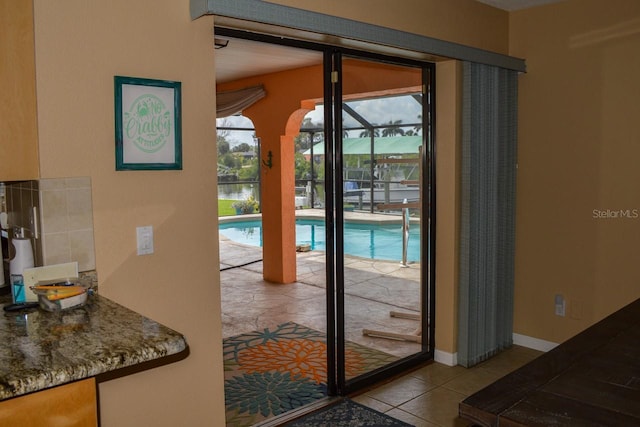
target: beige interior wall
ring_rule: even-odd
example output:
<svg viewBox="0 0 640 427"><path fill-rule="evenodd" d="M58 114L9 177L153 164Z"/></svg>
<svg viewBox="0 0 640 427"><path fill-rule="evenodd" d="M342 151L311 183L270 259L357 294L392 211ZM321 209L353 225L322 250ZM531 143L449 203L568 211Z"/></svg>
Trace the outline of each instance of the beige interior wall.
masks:
<svg viewBox="0 0 640 427"><path fill-rule="evenodd" d="M322 0L269 0L269 2L312 11L396 29L505 54L508 52L508 13L473 0L402 0L398 1L380 0Z"/></svg>
<svg viewBox="0 0 640 427"><path fill-rule="evenodd" d="M194 22L189 19L189 0L117 0L107 1L66 0L62 2L35 0L36 55L41 177L91 176L92 186L96 259L101 294L173 328L186 336L191 352L186 360L99 384L100 413L103 427L143 426L224 425L220 308L216 211L215 89L212 38L213 19L206 17ZM114 75L182 81L182 145L184 170L115 172L114 121ZM156 253L144 256L136 256L136 226L153 225Z"/></svg>
<svg viewBox="0 0 640 427"><path fill-rule="evenodd" d="M102 426L127 426L222 425L223 410L220 307L216 217L214 97L213 53L211 47L212 17L190 21L188 0L116 0L105 2L74 0L59 2L35 0L36 56L40 161L41 177L90 176L92 181L96 255L101 294L186 334L191 351L188 359L99 385ZM121 75L182 81L183 101L183 171L115 172L113 85L113 75ZM292 0L288 4L502 52L506 51L507 14L469 0L436 1L410 0L401 9L386 0L352 2ZM135 227L143 225L154 226L155 254L136 256ZM437 326L452 332L453 315Z"/></svg>
<svg viewBox="0 0 640 427"><path fill-rule="evenodd" d="M435 341L437 350L453 354L457 351L458 301L459 216L460 135L461 117L461 62L452 60L438 63L436 69L436 154L436 284Z"/></svg>
<svg viewBox="0 0 640 427"><path fill-rule="evenodd" d="M117 0L105 2L35 0L36 54L41 177L90 176L92 180L97 266L102 294L186 334L192 354L183 361L100 385L103 426L150 425L219 425L223 414L220 309L215 195L214 94L211 16L190 21L188 0ZM515 332L559 342L636 297L640 275L636 258L640 218L593 218L610 212L640 209L637 188L640 169L634 166L640 152L638 87L640 39L640 4L635 0L574 0L511 14L507 24L507 14L469 0L406 0L402 8L386 0L338 1L278 0L279 3L381 25L526 58L529 72L520 77L520 105ZM183 81L183 171L114 172L113 78L114 74ZM135 226L154 225L156 254L139 257L135 255ZM559 292L569 300L566 318L553 316L553 296ZM436 327L453 330L454 316L445 316Z"/></svg>
<svg viewBox="0 0 640 427"><path fill-rule="evenodd" d="M556 4L513 13L510 21L511 55L527 58L528 74L520 76L519 117L519 156L517 218L515 332L555 342L561 342L610 313L640 296L640 264L638 260L638 243L640 239L640 169L638 165L640 153L640 4L637 0L572 0ZM566 317L554 316L554 297L561 293L567 300Z"/></svg>
<svg viewBox="0 0 640 427"><path fill-rule="evenodd" d="M38 161L36 105L36 98L34 80L35 68L33 51L34 47L33 30L33 7L30 1L0 0L0 26L2 33L0 37L0 80L2 84L2 96L0 96L0 153L0 180L26 180L39 178Z"/></svg>

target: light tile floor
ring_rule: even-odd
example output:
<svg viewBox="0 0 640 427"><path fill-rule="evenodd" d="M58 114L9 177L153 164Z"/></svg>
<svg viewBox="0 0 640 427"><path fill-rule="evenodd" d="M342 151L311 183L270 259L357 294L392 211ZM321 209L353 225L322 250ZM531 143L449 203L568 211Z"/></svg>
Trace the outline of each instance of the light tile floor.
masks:
<svg viewBox="0 0 640 427"><path fill-rule="evenodd" d="M288 285L272 284L262 280L261 250L229 241L221 236L221 269L223 336L227 337L289 321L293 321L318 330L325 330L324 254L316 252L298 253L298 282ZM416 426L466 426L470 424L457 417L459 401L538 356L541 352L515 346L470 370L459 366L451 367L435 362L353 397L358 402ZM418 280L417 268L397 268L396 264L351 260L347 262L350 289L357 290L353 307L354 320L348 323L347 337L351 340L399 356L417 352L417 344L362 336L362 327L387 328L391 326L396 331L408 333L415 329L415 322L404 319L390 319L387 314L389 309L411 311L416 309L386 296L385 304L366 294L373 284L374 288L386 295L385 286L396 276L407 280L399 281L393 285L396 290L398 285L409 285L396 296L405 301L415 301L419 297L409 283ZM392 274L376 282L375 271ZM357 320L363 316L367 319L367 324ZM228 267L247 264L237 268ZM361 286L367 282L368 288Z"/></svg>
<svg viewBox="0 0 640 427"><path fill-rule="evenodd" d="M442 426L468 426L472 424L458 417L458 404L465 398L519 367L539 356L541 352L514 345L512 348L475 367L468 369L459 366L451 367L435 362L387 383L367 391L352 399L358 402L415 426L421 427Z"/></svg>

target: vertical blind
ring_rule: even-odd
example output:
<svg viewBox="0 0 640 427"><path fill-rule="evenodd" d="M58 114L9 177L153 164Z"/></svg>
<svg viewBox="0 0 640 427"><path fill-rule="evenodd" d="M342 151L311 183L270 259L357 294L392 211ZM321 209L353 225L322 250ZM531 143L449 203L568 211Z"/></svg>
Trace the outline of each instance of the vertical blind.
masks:
<svg viewBox="0 0 640 427"><path fill-rule="evenodd" d="M460 250L459 291L458 363L466 367L473 366L512 345L515 230L515 210L517 146L517 72L477 63L465 62L463 66L463 105Z"/></svg>

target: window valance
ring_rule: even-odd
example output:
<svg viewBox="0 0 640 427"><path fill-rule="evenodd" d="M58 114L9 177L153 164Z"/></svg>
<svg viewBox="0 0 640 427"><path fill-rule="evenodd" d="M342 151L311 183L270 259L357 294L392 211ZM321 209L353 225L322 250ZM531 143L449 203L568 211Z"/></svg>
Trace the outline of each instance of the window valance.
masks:
<svg viewBox="0 0 640 427"><path fill-rule="evenodd" d="M216 116L218 118L222 118L237 114L255 103L266 96L266 92L262 85L258 85L237 90L221 92L218 92L216 96L217 101Z"/></svg>

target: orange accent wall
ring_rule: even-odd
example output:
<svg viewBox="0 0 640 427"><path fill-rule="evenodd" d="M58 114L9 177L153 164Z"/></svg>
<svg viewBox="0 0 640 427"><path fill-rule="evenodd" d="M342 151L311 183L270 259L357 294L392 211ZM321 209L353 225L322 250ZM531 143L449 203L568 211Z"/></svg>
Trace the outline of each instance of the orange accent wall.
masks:
<svg viewBox="0 0 640 427"><path fill-rule="evenodd" d="M263 276L265 280L276 283L293 283L296 279L295 224L295 204L294 161L293 138L298 134L285 136L286 125L291 121L290 126L299 126L305 114L295 114L300 107L301 100L309 98L321 98L323 91L322 66L313 66L234 81L217 87L218 91L232 90L263 83L267 96L244 111L244 115L253 121L256 131L256 136L260 138L261 160L267 160L268 152L272 152L272 169L262 166L261 183L261 207L263 223Z"/></svg>
<svg viewBox="0 0 640 427"><path fill-rule="evenodd" d="M277 283L291 283L296 281L295 218L294 139L308 110L308 99L323 99L323 70L321 65L306 67L239 80L219 85L217 91L228 91L262 83L268 95L242 113L253 121L256 131L256 136L260 138L262 160L267 160L268 152L272 153L273 167L262 166L262 184L261 205L263 224L263 276L265 280ZM343 93L353 94L396 89L409 86L415 86L421 82L421 69L401 67L361 60L345 59L343 63Z"/></svg>

